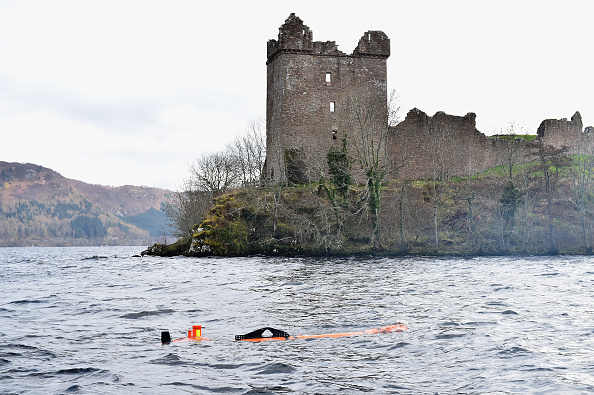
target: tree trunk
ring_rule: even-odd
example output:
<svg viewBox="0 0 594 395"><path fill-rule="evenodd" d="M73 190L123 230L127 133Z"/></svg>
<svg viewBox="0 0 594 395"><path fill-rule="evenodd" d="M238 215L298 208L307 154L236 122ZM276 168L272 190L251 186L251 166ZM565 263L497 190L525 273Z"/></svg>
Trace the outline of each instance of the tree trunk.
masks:
<svg viewBox="0 0 594 395"><path fill-rule="evenodd" d="M549 253L553 255L559 254L556 246L554 232L551 203L551 194L552 194L550 182L550 172L546 169L544 173L545 181L545 188L547 200L547 211L549 230L549 237L550 249Z"/></svg>
<svg viewBox="0 0 594 395"><path fill-rule="evenodd" d="M590 246L589 240L587 232L586 214L584 211L583 207L580 207L581 220L582 224L582 231L584 239L586 249L586 253L589 254L593 251L592 250Z"/></svg>
<svg viewBox="0 0 594 395"><path fill-rule="evenodd" d="M434 252L438 252L439 248L438 228L437 217L437 204L433 203L433 213L434 233Z"/></svg>
<svg viewBox="0 0 594 395"><path fill-rule="evenodd" d="M404 220L403 205L403 201L404 187L402 187L401 192L401 194L399 200L399 210L400 222L399 226L400 236L400 248L402 252L406 251L406 246L404 234Z"/></svg>
<svg viewBox="0 0 594 395"><path fill-rule="evenodd" d="M277 217L278 219L278 208L280 201L280 187L276 188L273 195L273 237L277 238L276 237L276 234L278 222Z"/></svg>
<svg viewBox="0 0 594 395"><path fill-rule="evenodd" d="M381 248L380 236L381 228L380 219L381 189L381 181L375 180L372 178L370 178L368 183L370 195L370 208L372 223L372 241L374 250L380 250Z"/></svg>
<svg viewBox="0 0 594 395"><path fill-rule="evenodd" d="M476 250L476 244L477 236L475 231L474 218L473 220L472 200L475 198L471 196L467 199L468 203L468 212L469 230L471 238L471 251L473 254Z"/></svg>
<svg viewBox="0 0 594 395"><path fill-rule="evenodd" d="M436 180L434 175L433 182L433 213L434 235L434 252L437 253L439 249L438 227L437 214L438 207L436 185Z"/></svg>

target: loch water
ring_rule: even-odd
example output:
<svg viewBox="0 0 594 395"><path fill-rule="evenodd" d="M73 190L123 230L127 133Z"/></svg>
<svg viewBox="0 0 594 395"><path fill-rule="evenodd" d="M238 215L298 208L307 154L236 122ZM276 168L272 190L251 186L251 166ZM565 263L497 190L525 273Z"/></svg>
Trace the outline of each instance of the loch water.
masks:
<svg viewBox="0 0 594 395"><path fill-rule="evenodd" d="M143 247L82 247L74 248L0 248L0 394L206 394L213 393L268 394L287 393L310 394L376 393L381 394L594 393L594 258L582 256L564 257L387 258L345 259L251 257L247 258L188 258L134 257ZM254 343L233 341L234 337L268 325L296 335L345 332L385 326L397 322L407 323L409 331L348 337ZM160 344L160 332L168 330L174 338L184 336L191 326L200 324L210 341Z"/></svg>

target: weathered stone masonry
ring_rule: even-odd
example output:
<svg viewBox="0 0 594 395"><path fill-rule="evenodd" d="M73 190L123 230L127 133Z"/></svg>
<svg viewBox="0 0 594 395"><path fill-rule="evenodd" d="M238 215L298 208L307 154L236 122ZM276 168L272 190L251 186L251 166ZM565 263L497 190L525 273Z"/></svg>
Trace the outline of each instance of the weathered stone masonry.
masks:
<svg viewBox="0 0 594 395"><path fill-rule="evenodd" d="M264 174L267 178L277 181L285 178L286 152L297 152L307 164L303 170L310 177L315 177L324 166L327 152L340 135L341 100L351 92L360 89L370 90L387 104L387 73L386 60L390 54L390 41L382 31L368 31L360 39L357 47L350 56L340 51L335 42L314 42L311 30L293 13L279 29L278 39L268 41L267 80L267 155Z"/></svg>
<svg viewBox="0 0 594 395"><path fill-rule="evenodd" d="M278 40L268 40L267 55L267 111L266 118L267 140L267 156L263 174L265 179L273 181L286 181L292 163L305 179L316 180L326 168L326 155L331 146L339 141L342 133L347 132L341 119L344 101L350 94L365 91L386 104L383 114L387 114L387 59L390 55L390 39L381 31L365 32L352 54L348 55L340 51L334 41L314 42L312 31L295 14L291 14L279 29ZM475 114L471 113L461 117L438 112L432 117L417 109L409 111L404 121L389 130L388 151L396 161L406 151L406 165L399 170L397 177L407 179L429 178L431 171L432 151L439 134L447 138L439 143L445 151L449 175L467 175L469 166L474 166L475 170L486 169L499 165L497 151L502 140L486 136L476 129ZM590 127L583 129L581 115L577 111L570 121L564 119L543 121L537 131L538 140L555 147L574 147L579 138L594 129ZM516 142L526 149L526 161L530 156L525 141Z"/></svg>

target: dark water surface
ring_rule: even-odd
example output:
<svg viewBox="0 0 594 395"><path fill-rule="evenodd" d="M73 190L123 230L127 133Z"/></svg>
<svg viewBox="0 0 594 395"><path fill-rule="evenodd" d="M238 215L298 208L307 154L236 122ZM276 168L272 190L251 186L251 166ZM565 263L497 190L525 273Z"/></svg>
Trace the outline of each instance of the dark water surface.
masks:
<svg viewBox="0 0 594 395"><path fill-rule="evenodd" d="M594 393L594 259L590 257L437 259L431 258L379 259L297 259L259 258L208 259L133 257L142 247L93 247L85 248L0 248L0 393L166 394L207 393L365 393ZM332 339L318 339L260 343L232 342L233 337L268 325L296 335L352 331L388 325L401 320L411 328L407 332ZM162 346L159 341L161 330L169 330L173 337L182 337L192 324L203 324L203 335L216 340L211 342L185 342Z"/></svg>

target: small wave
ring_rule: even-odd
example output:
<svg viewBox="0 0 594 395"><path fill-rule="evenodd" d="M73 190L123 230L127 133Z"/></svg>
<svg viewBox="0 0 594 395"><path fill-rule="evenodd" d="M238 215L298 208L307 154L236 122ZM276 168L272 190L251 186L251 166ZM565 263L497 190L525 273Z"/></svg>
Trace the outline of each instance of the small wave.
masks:
<svg viewBox="0 0 594 395"><path fill-rule="evenodd" d="M499 354L502 355L512 355L519 354L530 353L530 351L521 347L515 347L515 346L508 349L500 351Z"/></svg>
<svg viewBox="0 0 594 395"><path fill-rule="evenodd" d="M518 313L512 310L506 310L501 313L501 314L506 315L518 315Z"/></svg>
<svg viewBox="0 0 594 395"><path fill-rule="evenodd" d="M410 345L410 343L404 342L400 342L388 348L389 351L394 350L400 348L402 348L406 346Z"/></svg>
<svg viewBox="0 0 594 395"><path fill-rule="evenodd" d="M74 376L78 377L85 376L92 376L104 374L111 375L108 371L96 368L87 367L85 368L74 368L62 369L55 371L44 371L46 372L35 371L28 374L29 377L53 379L57 376Z"/></svg>
<svg viewBox="0 0 594 395"><path fill-rule="evenodd" d="M38 350L38 348L37 347L21 344L12 344L4 346L6 347L28 350Z"/></svg>
<svg viewBox="0 0 594 395"><path fill-rule="evenodd" d="M65 390L65 392L70 393L77 392L82 389L82 387L78 385L73 385Z"/></svg>
<svg viewBox="0 0 594 395"><path fill-rule="evenodd" d="M511 287L509 286L503 286L495 288L492 290L494 291L507 290L511 289Z"/></svg>
<svg viewBox="0 0 594 395"><path fill-rule="evenodd" d="M209 367L215 369L222 369L224 370L235 369L239 368L246 365L244 364L210 364Z"/></svg>
<svg viewBox="0 0 594 395"><path fill-rule="evenodd" d="M561 273L555 272L551 273L545 273L539 275L541 276L556 276L560 274Z"/></svg>
<svg viewBox="0 0 594 395"><path fill-rule="evenodd" d="M532 367L527 369L522 369L520 370L531 372L550 372L554 371L554 369L546 368L535 367Z"/></svg>
<svg viewBox="0 0 594 395"><path fill-rule="evenodd" d="M32 304L45 303L45 301L36 299L31 300L25 299L23 300L19 300L10 302L10 304Z"/></svg>
<svg viewBox="0 0 594 395"><path fill-rule="evenodd" d="M58 374L83 374L94 373L99 371L99 369L95 368L72 368L68 369L65 369L59 370L54 373Z"/></svg>
<svg viewBox="0 0 594 395"><path fill-rule="evenodd" d="M169 314L175 312L175 310L167 309L163 309L165 310L151 311L144 311L136 313L131 313L120 316L120 318L131 319L136 319L145 317L150 316L165 314Z"/></svg>
<svg viewBox="0 0 594 395"><path fill-rule="evenodd" d="M384 385L384 388L393 391L401 391L405 390L408 391L412 391L412 389L408 387L404 387L396 385L390 384L386 384L388 385Z"/></svg>
<svg viewBox="0 0 594 395"><path fill-rule="evenodd" d="M0 357L4 358L5 357L18 357L22 355L23 354L12 352L0 352Z"/></svg>
<svg viewBox="0 0 594 395"><path fill-rule="evenodd" d="M460 324L452 321L447 321L438 325L442 326L460 326Z"/></svg>
<svg viewBox="0 0 594 395"><path fill-rule="evenodd" d="M274 394L285 393L294 392L289 388L281 386L271 386L269 387L256 387L244 393L243 395L263 395Z"/></svg>
<svg viewBox="0 0 594 395"><path fill-rule="evenodd" d="M294 368L289 365L282 363L272 363L265 366L264 369L255 374L258 374L256 375L271 374L284 374L291 373L295 371L295 368ZM258 370L256 369L251 369L254 370Z"/></svg>
<svg viewBox="0 0 594 395"><path fill-rule="evenodd" d="M57 357L53 352L35 347L22 344L6 344L0 348L4 351L0 351L0 357L6 358L17 357L35 358L50 359Z"/></svg>
<svg viewBox="0 0 594 395"><path fill-rule="evenodd" d="M236 393L242 390L242 389L230 387L211 387L192 384L180 382L174 382L170 383L166 383L162 385L165 385L179 387L189 387L195 390L200 391L200 393L212 392L225 393Z"/></svg>
<svg viewBox="0 0 594 395"><path fill-rule="evenodd" d="M105 256L101 256L95 255L93 256L87 257L80 259L83 260L98 260L109 259L109 257Z"/></svg>
<svg viewBox="0 0 594 395"><path fill-rule="evenodd" d="M187 363L179 358L180 357L174 354L169 354L165 356L164 357L155 359L150 361L151 364L174 365L172 366L179 365L183 365Z"/></svg>
<svg viewBox="0 0 594 395"><path fill-rule="evenodd" d="M464 337L466 335L464 334L442 334L436 336L436 339L451 339L460 337Z"/></svg>
<svg viewBox="0 0 594 395"><path fill-rule="evenodd" d="M497 325L498 323L495 321L472 321L468 322L463 324L463 325L472 327L483 326Z"/></svg>
<svg viewBox="0 0 594 395"><path fill-rule="evenodd" d="M27 258L21 260L17 263L29 263L42 264L48 261L46 260L35 258Z"/></svg>

